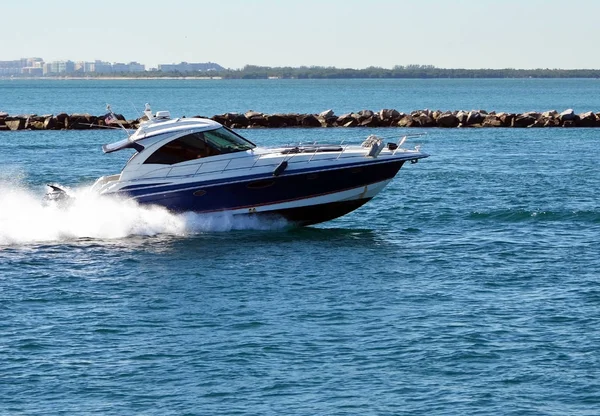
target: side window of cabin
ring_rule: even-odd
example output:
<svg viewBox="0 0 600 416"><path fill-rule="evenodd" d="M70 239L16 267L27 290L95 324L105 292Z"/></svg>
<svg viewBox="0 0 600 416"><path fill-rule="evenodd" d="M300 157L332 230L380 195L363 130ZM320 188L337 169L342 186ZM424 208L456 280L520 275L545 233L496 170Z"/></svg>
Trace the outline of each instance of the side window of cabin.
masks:
<svg viewBox="0 0 600 416"><path fill-rule="evenodd" d="M164 145L153 153L143 164L166 164L170 165L213 155L215 153L211 147L205 141L203 133L193 133L174 140Z"/></svg>

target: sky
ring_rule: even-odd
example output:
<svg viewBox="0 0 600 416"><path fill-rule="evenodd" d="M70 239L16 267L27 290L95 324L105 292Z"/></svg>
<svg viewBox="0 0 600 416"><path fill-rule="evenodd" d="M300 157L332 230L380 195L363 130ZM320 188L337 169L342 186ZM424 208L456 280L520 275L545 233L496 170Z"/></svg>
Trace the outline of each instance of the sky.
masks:
<svg viewBox="0 0 600 416"><path fill-rule="evenodd" d="M0 60L13 60L25 57L41 57L47 62L57 60L126 62L137 61L149 68L161 63L196 62L215 62L227 68L241 68L247 64L263 66L334 66L339 68L392 67L396 65L432 65L442 68L575 68L600 69L600 57L596 45L600 37L600 0L594 0L478 0L426 1L384 0L298 0L294 1L272 0L187 0L87 1L9 0L2 3L0 31Z"/></svg>

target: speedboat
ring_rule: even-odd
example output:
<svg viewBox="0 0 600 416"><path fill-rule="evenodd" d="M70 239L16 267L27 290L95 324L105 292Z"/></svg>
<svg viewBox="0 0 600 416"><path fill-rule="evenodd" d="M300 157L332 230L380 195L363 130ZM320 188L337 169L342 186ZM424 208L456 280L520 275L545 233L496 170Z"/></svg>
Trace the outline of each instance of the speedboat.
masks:
<svg viewBox="0 0 600 416"><path fill-rule="evenodd" d="M256 145L236 132L210 119L198 118L171 118L169 111L159 111L154 115L147 104L144 119L135 133L120 141L103 146L103 152L108 153L134 148L135 153L129 160L121 173L98 178L91 190L103 195L125 196L143 204L153 204L163 206L174 212L227 213L234 215L264 215L282 217L295 225L304 226L331 220L357 209L378 194L392 179L407 160L413 163L429 156L417 147L413 150L402 148L407 135L396 142L384 143L382 138L371 135L361 144L320 145L321 144L262 147Z"/></svg>

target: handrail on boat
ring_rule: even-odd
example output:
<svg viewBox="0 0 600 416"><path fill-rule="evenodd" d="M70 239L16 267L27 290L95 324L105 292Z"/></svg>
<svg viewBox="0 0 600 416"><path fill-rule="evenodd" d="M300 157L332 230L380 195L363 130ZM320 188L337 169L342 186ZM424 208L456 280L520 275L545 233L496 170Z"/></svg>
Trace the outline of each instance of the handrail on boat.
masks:
<svg viewBox="0 0 600 416"><path fill-rule="evenodd" d="M425 132L416 133L406 134L400 137L397 143L397 147L392 153L394 156L398 150L401 150L401 146L405 143L406 139L412 137L420 137L428 134ZM315 146L311 156L306 162L311 162L313 159L322 148L331 145L317 146L316 140L311 146ZM335 159L338 160L351 145L350 143L344 145ZM253 169L261 158L266 155L260 153L250 168ZM300 153L294 153L289 156L290 157L284 160L288 161L290 160L295 156ZM299 147L302 146L302 142L300 142L295 146ZM340 146L346 141L346 139L342 139ZM227 169L229 162L223 170L223 171ZM309 154L309 152L302 152L305 154ZM285 146L291 146L290 144Z"/></svg>
<svg viewBox="0 0 600 416"><path fill-rule="evenodd" d="M403 136L398 140L396 149L392 152L392 155L395 155L397 151L401 149L401 147L405 142L407 138L412 137L419 137L427 135L427 132L423 132L419 133L415 133L407 134Z"/></svg>

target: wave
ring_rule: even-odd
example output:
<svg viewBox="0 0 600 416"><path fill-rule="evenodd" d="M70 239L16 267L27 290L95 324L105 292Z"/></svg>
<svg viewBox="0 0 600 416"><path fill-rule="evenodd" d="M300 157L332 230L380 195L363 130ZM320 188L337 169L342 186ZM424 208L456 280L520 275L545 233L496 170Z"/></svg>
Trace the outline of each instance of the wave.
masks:
<svg viewBox="0 0 600 416"><path fill-rule="evenodd" d="M0 246L45 242L58 242L83 238L106 239L118 239L133 236L152 236L161 234L183 236L209 232L225 232L235 230L270 230L283 229L288 225L285 220L243 216L234 216L227 214L198 214L190 212L178 214L172 213L162 207L156 206L141 205L130 199L102 196L90 192L89 188L68 189L68 193L75 198L67 204L45 201L40 193L21 185L0 182Z"/></svg>
<svg viewBox="0 0 600 416"><path fill-rule="evenodd" d="M478 211L472 212L468 217L472 219L484 220L488 219L507 222L543 221L570 221L592 223L600 223L600 211L592 210L537 210L515 209L499 209L501 210L484 211L486 212Z"/></svg>

